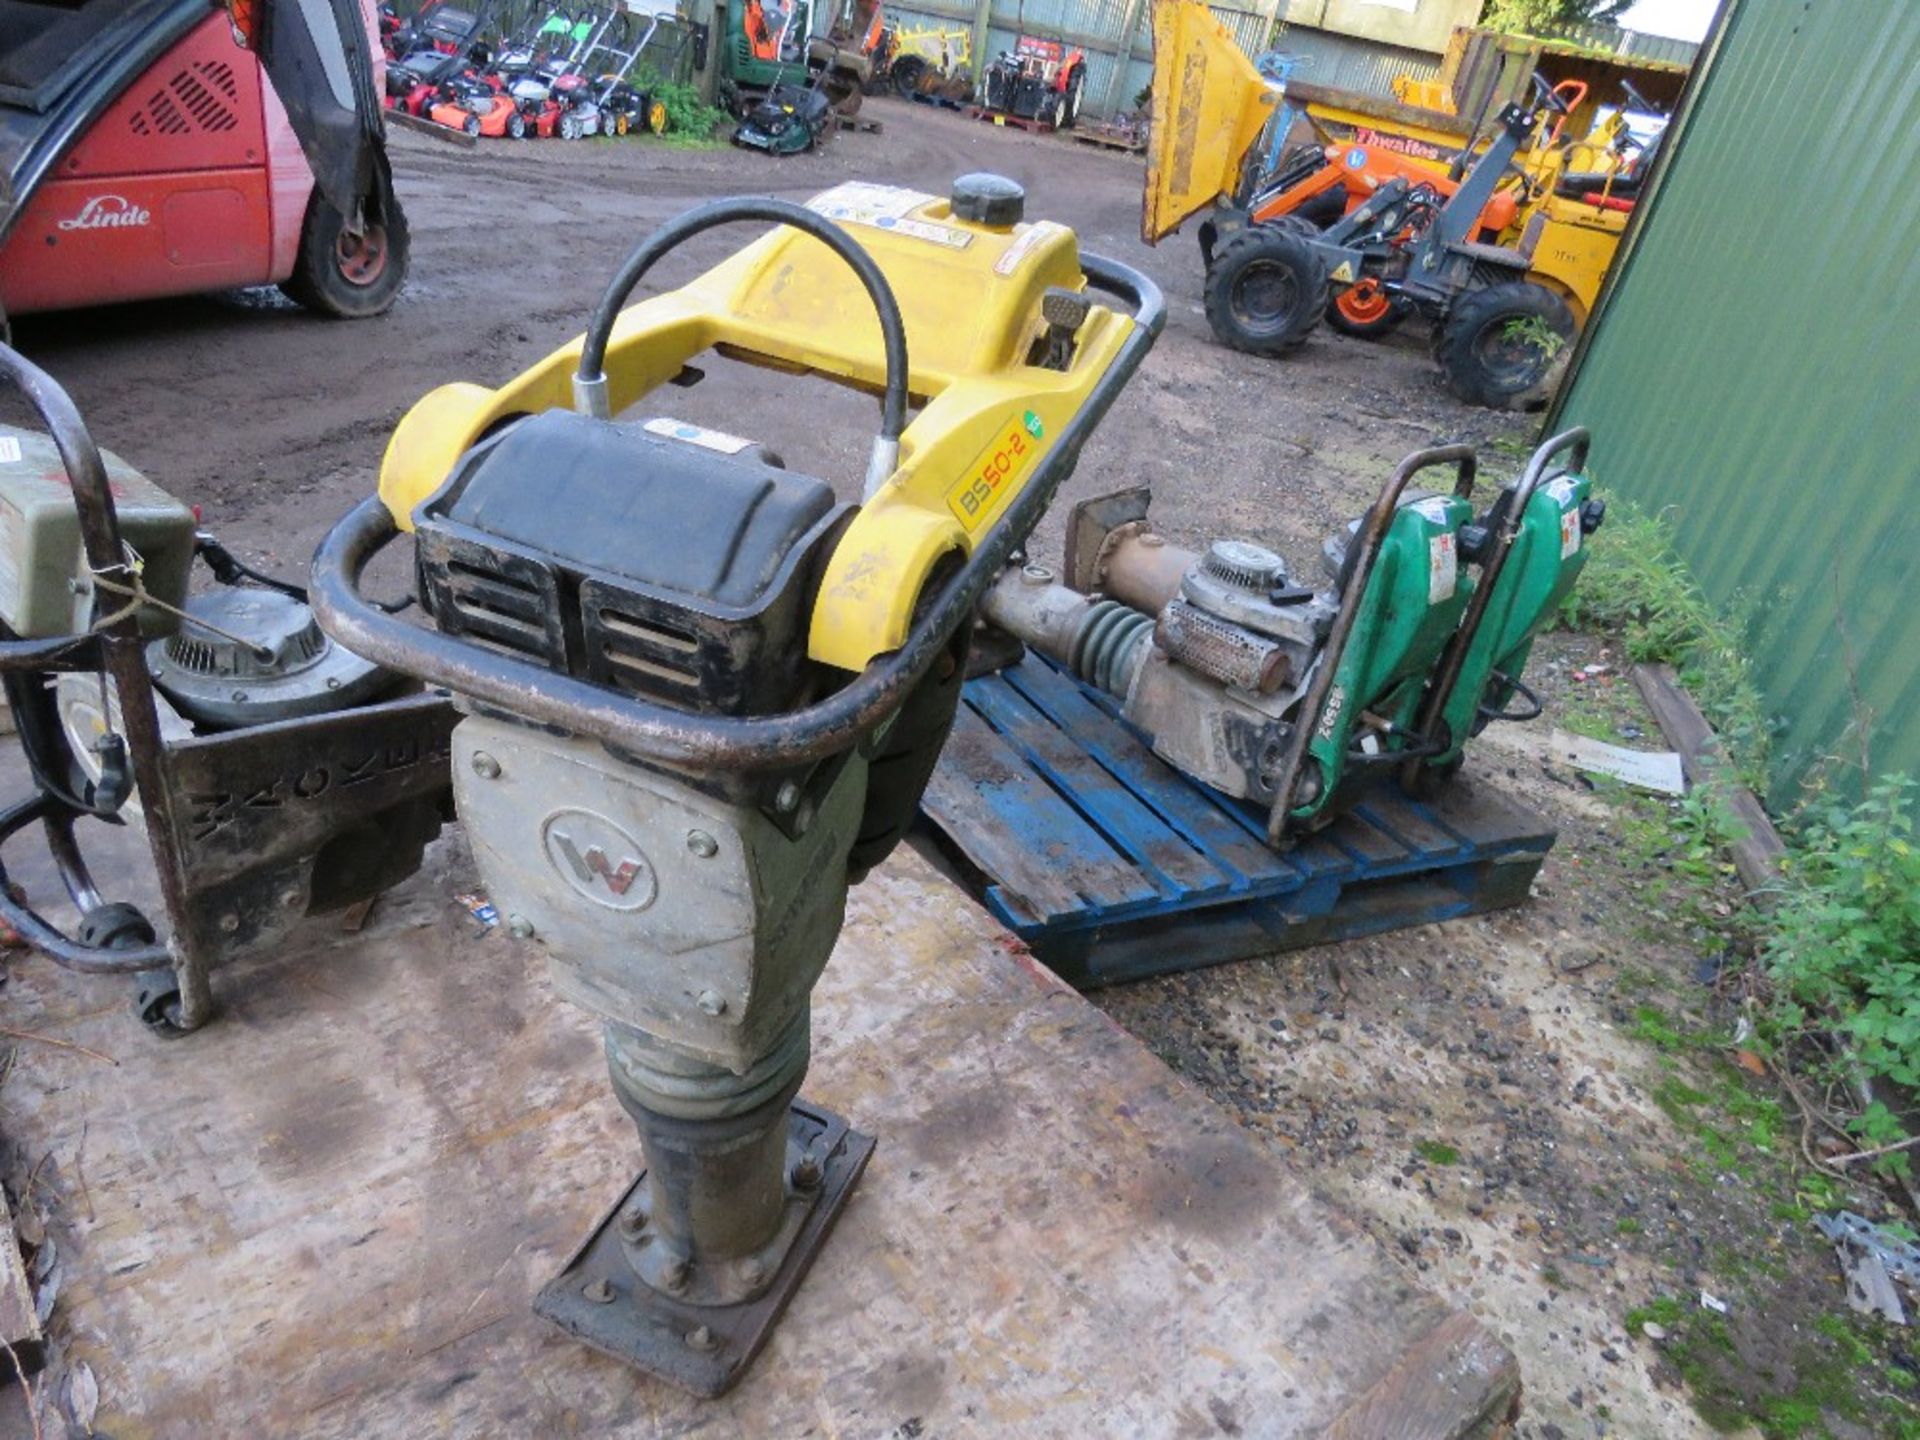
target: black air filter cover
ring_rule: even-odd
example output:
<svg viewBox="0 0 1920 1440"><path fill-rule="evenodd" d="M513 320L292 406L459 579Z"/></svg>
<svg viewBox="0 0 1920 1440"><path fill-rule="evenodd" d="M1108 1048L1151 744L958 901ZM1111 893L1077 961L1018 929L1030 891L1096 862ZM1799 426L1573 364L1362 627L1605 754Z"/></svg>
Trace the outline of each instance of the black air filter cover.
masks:
<svg viewBox="0 0 1920 1440"><path fill-rule="evenodd" d="M824 482L770 465L756 447L732 453L567 411L550 411L522 420L471 450L415 516L423 583L433 617L445 632L463 634L601 684L696 711L762 714L791 706L804 683L807 626L820 567L845 510Z"/></svg>

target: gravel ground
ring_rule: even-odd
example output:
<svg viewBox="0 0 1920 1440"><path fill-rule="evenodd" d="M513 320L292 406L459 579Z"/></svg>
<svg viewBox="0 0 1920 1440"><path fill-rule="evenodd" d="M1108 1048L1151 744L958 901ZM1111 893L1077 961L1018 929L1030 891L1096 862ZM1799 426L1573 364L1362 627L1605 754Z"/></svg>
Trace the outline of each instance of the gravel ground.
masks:
<svg viewBox="0 0 1920 1440"><path fill-rule="evenodd" d="M1816 1375L1845 1371L1815 1318L1841 1308L1830 1253L1812 1240L1784 1160L1792 1134L1741 1121L1725 1154L1701 1137L1702 1116L1741 1111L1743 1090L1718 1056L1675 1042L1666 1017L1700 1010L1698 938L1662 896L1664 813L1641 802L1619 805L1547 760L1544 725L1488 736L1473 759L1556 819L1563 837L1522 910L1111 990L1098 1000L1382 1236L1422 1281L1485 1317L1519 1353L1528 1392L1522 1437L1707 1434L1684 1380L1728 1428L1773 1395L1805 1400ZM256 563L297 572L328 525L371 489L384 436L424 389L455 378L497 384L576 332L620 255L651 226L706 196L751 191L801 198L848 177L942 190L955 173L991 168L1028 187L1028 214L1074 225L1084 246L1142 266L1168 290L1169 331L1093 443L1063 499L1149 482L1160 529L1188 544L1237 533L1309 559L1323 535L1361 510L1401 454L1446 439L1479 441L1495 478L1517 467L1526 422L1457 405L1442 390L1417 333L1370 345L1323 331L1292 361L1263 362L1214 345L1201 313L1197 248L1183 236L1153 251L1138 242L1139 161L900 103L875 102L884 133L840 136L822 153L778 161L729 150L677 150L639 141L449 147L402 132L394 140L396 172L414 236L414 275L390 316L356 325L318 322L267 291L20 321L19 343L71 389L100 439L205 512L208 522ZM870 400L721 363L698 390L673 394L679 414L772 442L795 465L857 487L873 414ZM1595 641L1556 636L1535 666L1555 720L1600 708L1616 730L1637 713L1616 657ZM1812 1416L1837 1436L1881 1433L1874 1421L1815 1393ZM672 284L734 242L711 236L660 280ZM1628 1331L1630 1311L1658 1302L1667 1344ZM1731 1304L1728 1317L1692 1327L1703 1289ZM1034 551L1055 552L1062 504ZM1613 667L1576 681L1578 665Z"/></svg>

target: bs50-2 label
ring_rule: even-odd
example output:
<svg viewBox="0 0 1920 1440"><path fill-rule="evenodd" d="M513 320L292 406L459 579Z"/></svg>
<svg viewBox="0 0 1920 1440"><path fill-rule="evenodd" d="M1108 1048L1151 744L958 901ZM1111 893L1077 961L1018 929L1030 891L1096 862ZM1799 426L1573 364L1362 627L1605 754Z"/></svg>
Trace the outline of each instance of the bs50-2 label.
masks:
<svg viewBox="0 0 1920 1440"><path fill-rule="evenodd" d="M1039 451L1045 429L1039 417L1031 410L1009 419L948 492L947 501L952 512L967 530L977 529L994 510L1001 491L1023 474Z"/></svg>

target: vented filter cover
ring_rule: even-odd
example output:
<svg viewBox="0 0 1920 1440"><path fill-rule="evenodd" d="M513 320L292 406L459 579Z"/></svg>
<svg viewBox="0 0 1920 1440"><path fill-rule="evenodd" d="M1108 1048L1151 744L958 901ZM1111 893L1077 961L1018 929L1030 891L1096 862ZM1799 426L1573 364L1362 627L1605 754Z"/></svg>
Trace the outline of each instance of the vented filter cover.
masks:
<svg viewBox="0 0 1920 1440"><path fill-rule="evenodd" d="M392 674L346 651L322 632L307 605L279 592L262 588L224 586L186 601L186 614L214 628L184 622L176 634L148 645L148 666L157 686L185 716L199 724L230 729L349 708L373 697L391 682Z"/></svg>

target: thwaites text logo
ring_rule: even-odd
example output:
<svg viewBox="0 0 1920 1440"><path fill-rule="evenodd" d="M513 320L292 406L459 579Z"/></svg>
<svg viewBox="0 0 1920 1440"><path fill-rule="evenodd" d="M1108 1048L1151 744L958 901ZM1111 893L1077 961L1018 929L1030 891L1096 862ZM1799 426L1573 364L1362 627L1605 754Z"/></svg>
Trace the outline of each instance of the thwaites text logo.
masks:
<svg viewBox="0 0 1920 1440"><path fill-rule="evenodd" d="M115 194L103 194L89 198L75 215L57 222L57 228L64 232L145 227L150 224L152 218L149 211Z"/></svg>

